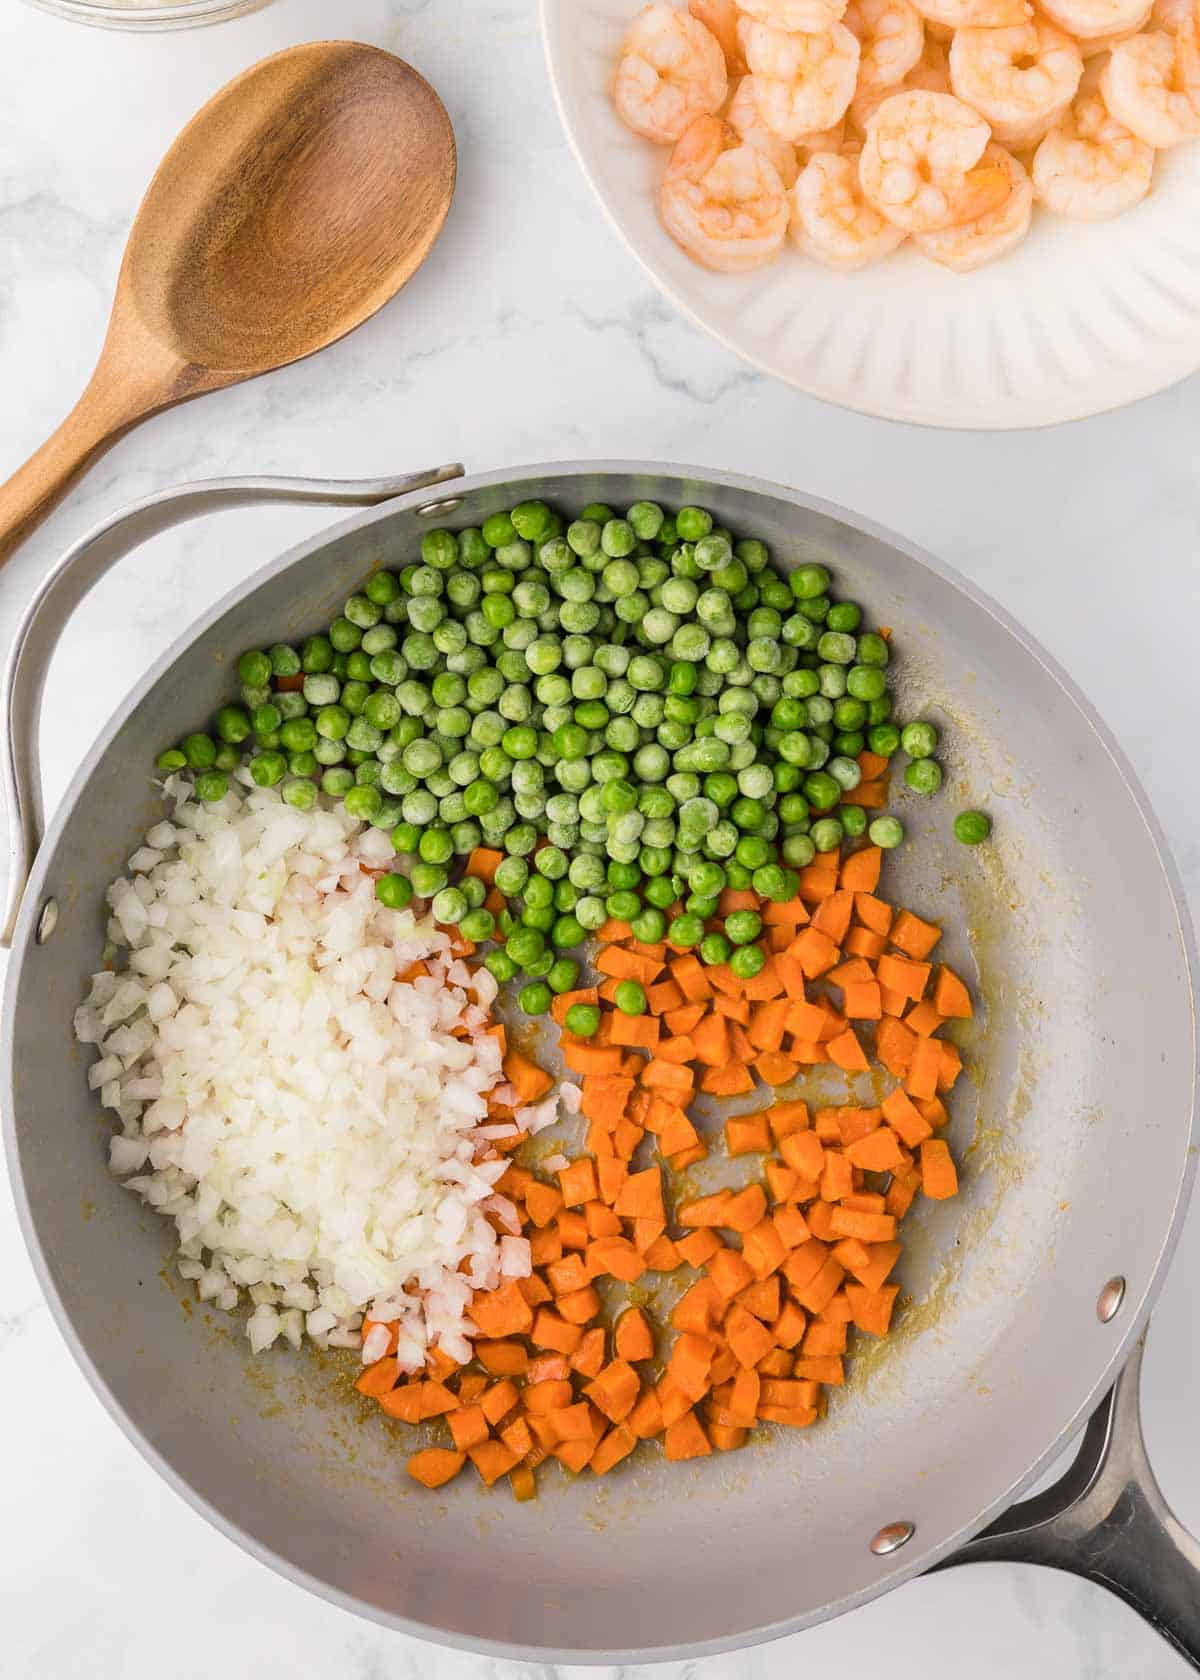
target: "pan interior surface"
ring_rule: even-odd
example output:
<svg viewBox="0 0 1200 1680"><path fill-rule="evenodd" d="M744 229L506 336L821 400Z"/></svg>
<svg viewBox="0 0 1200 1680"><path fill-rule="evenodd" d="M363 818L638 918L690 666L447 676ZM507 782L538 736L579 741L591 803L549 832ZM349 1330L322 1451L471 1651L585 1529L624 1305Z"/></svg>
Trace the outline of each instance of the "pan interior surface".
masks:
<svg viewBox="0 0 1200 1680"><path fill-rule="evenodd" d="M1072 693L996 612L898 543L770 486L627 470L549 469L542 476L469 480L456 511L423 518L418 497L359 517L265 569L154 671L82 769L45 843L23 915L5 1010L9 1124L27 1229L72 1344L116 1416L197 1505L267 1560L368 1615L451 1643L596 1660L712 1649L799 1627L873 1594L943 1550L1019 1484L1094 1395L1142 1313L1169 1241L1188 1170L1196 1054L1187 943L1167 867L1127 776ZM489 1493L467 1476L432 1496L405 1481L405 1432L355 1400L343 1366L276 1351L256 1361L231 1322L193 1305L169 1270L167 1231L105 1172L106 1121L86 1087L87 1053L73 1043L71 1020L103 945L103 892L158 811L146 770L163 744L193 728L229 695L238 652L319 629L372 568L407 564L430 522L462 527L532 495L576 509L589 500L701 502L738 533L763 537L782 566L821 558L874 623L893 626L902 709L942 727L947 786L939 799L902 801L911 845L890 856L880 891L946 927L944 957L971 977L984 1008L959 1038L968 1073L954 1093L950 1137L964 1188L953 1203L919 1201L906 1222L901 1326L885 1346L859 1347L826 1421L805 1432L769 1431L739 1452L679 1467L646 1450L604 1481L545 1473L536 1503L516 1506L503 1482ZM950 823L964 805L993 811L994 841L971 850L954 842ZM914 1540L890 1558L871 1554L870 1537L895 1520L915 1524ZM1095 1298L1112 1275L1128 1280L1124 1307L1110 1325L1098 1322ZM36 905L58 898L59 928L44 946L31 938ZM717 1155L697 1185L751 1175L756 1166Z"/></svg>

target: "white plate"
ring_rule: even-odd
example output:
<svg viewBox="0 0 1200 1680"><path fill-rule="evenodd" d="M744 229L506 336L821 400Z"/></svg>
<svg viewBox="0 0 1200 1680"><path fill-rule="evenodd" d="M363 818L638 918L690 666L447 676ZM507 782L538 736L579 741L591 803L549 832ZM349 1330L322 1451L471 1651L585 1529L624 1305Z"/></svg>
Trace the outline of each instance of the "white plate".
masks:
<svg viewBox="0 0 1200 1680"><path fill-rule="evenodd" d="M1156 392L1200 368L1200 142L1158 155L1152 194L1142 205L1109 223L1083 224L1036 211L1032 232L1012 256L968 276L943 271L906 248L859 274L835 275L789 250L763 270L744 276L714 275L695 264L677 248L659 224L654 197L668 153L628 132L614 114L608 90L620 43L643 0L540 0L550 74L567 135L610 218L665 294L724 344L756 366L808 393L857 411L897 420L960 428L1020 428L1084 418Z"/></svg>

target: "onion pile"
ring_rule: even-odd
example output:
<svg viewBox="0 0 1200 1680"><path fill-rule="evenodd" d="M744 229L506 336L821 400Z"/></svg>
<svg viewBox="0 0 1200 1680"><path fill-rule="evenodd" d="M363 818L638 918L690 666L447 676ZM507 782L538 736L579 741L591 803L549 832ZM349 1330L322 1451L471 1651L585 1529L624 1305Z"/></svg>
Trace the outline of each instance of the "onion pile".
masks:
<svg viewBox="0 0 1200 1680"><path fill-rule="evenodd" d="M499 1045L485 1030L497 982L453 957L448 937L431 921L377 903L373 876L393 855L388 838L330 807L298 812L277 791L237 783L218 804L200 804L186 776L164 784L172 816L154 826L108 893L110 954L118 970L98 973L74 1023L79 1041L99 1047L88 1081L122 1126L110 1142L110 1167L143 1201L176 1223L179 1270L207 1301L231 1310L249 1293L248 1337L257 1352L281 1337L298 1348L305 1334L321 1345L363 1346L364 1360L380 1357L382 1327L362 1333L363 1318L398 1321L401 1368L418 1370L434 1346L461 1362L471 1357L471 1293L530 1272L529 1250L511 1206L493 1187L506 1168L492 1142L513 1125L487 1125L488 1098L505 1099ZM539 1130L557 1117L555 1100L517 1117L519 1130ZM422 959L430 972L405 982L396 978Z"/></svg>

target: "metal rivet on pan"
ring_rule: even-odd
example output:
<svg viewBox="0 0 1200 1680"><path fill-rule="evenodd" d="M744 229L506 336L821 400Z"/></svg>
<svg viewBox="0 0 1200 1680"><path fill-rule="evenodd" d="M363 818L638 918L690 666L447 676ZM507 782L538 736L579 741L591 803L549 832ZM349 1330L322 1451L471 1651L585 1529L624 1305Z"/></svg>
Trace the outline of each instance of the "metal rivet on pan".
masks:
<svg viewBox="0 0 1200 1680"><path fill-rule="evenodd" d="M900 1549L912 1538L915 1532L915 1525L905 1520L887 1525L879 1530L870 1543L870 1551L879 1556L885 1556Z"/></svg>
<svg viewBox="0 0 1200 1680"><path fill-rule="evenodd" d="M416 510L420 516L432 516L451 512L461 507L463 498L459 497L453 497L424 504Z"/></svg>
<svg viewBox="0 0 1200 1680"><path fill-rule="evenodd" d="M55 899L51 898L46 901L41 910L36 927L36 940L38 944L45 944L55 931L58 920L58 907Z"/></svg>
<svg viewBox="0 0 1200 1680"><path fill-rule="evenodd" d="M1103 1323L1108 1323L1114 1318L1122 1306L1126 1290L1126 1279L1119 1275L1110 1279L1101 1290L1097 1301L1096 1310L1098 1319Z"/></svg>

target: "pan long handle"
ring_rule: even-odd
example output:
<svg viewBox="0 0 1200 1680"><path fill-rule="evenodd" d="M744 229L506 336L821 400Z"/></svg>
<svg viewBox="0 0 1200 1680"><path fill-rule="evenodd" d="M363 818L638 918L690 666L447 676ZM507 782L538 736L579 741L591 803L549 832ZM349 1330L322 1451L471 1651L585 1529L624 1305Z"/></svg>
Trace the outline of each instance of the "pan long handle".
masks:
<svg viewBox="0 0 1200 1680"><path fill-rule="evenodd" d="M1162 1494L1147 1455L1141 1423L1139 1393L1144 1338L1140 1340L1119 1379L1088 1422L1075 1463L1049 1490L1015 1505L939 1568L974 1562L1012 1561L1059 1568L1098 1583L1124 1600L1152 1625L1194 1669L1200 1670L1200 1543L1179 1523Z"/></svg>
<svg viewBox="0 0 1200 1680"><path fill-rule="evenodd" d="M41 700L47 668L63 628L88 591L119 559L150 538L180 523L219 510L269 504L309 502L350 507L369 506L459 478L465 469L458 463L410 474L367 480L329 480L271 477L200 481L159 492L118 512L77 542L53 568L23 616L8 658L0 704L0 767L8 813L10 865L0 947L10 948L24 891L44 829L38 741Z"/></svg>

